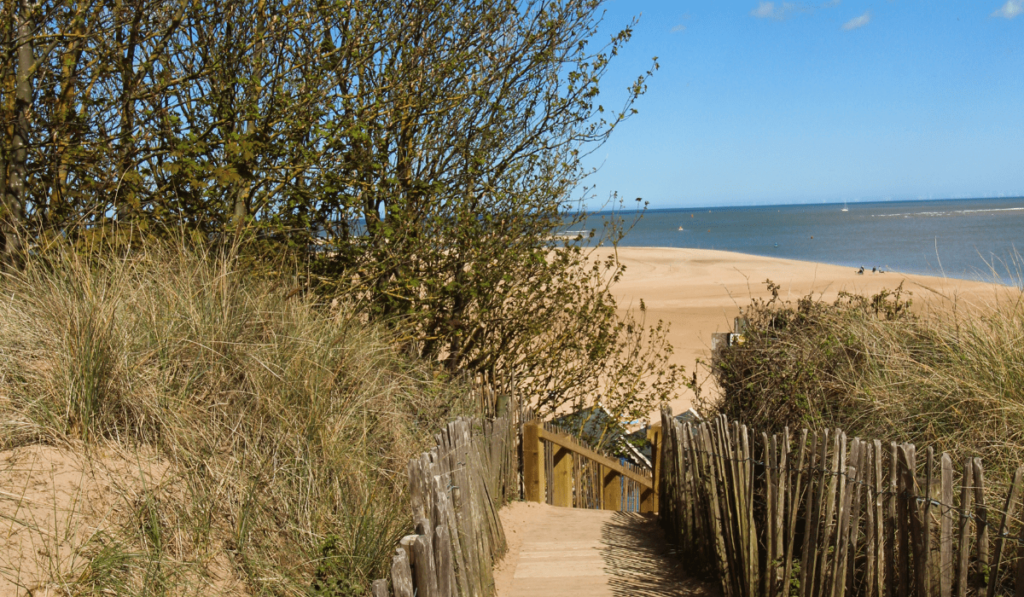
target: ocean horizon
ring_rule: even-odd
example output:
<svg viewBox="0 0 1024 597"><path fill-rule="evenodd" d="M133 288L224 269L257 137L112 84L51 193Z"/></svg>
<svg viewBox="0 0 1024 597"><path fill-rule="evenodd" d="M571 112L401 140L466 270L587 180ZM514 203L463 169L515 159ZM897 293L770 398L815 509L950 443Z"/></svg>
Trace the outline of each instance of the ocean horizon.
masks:
<svg viewBox="0 0 1024 597"><path fill-rule="evenodd" d="M619 244L624 247L666 247L722 250L748 254L887 271L997 282L1021 287L1021 273L1024 263L1018 251L1024 244L1024 197L1007 198L957 199L810 204L650 209ZM611 212L594 212L593 217L607 216Z"/></svg>

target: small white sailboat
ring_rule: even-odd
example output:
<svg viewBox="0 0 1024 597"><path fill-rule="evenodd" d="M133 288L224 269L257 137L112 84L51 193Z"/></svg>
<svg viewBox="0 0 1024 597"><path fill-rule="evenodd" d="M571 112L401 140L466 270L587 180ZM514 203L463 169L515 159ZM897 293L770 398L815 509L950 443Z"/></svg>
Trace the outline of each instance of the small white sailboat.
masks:
<svg viewBox="0 0 1024 597"><path fill-rule="evenodd" d="M685 229L681 226L679 226L678 229L678 231L682 231Z"/></svg>
<svg viewBox="0 0 1024 597"><path fill-rule="evenodd" d="M844 199L844 206L841 211L844 212L848 212L848 209L846 201Z"/></svg>

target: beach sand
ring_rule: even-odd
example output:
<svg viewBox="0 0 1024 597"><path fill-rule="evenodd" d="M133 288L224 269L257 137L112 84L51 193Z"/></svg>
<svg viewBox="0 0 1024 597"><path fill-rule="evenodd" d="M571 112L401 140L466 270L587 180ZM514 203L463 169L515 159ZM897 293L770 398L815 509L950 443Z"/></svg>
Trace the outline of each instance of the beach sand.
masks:
<svg viewBox="0 0 1024 597"><path fill-rule="evenodd" d="M630 247L617 249L619 258L626 267L625 275L612 289L622 309L638 308L641 298L646 305L648 322L653 323L660 319L670 323L669 340L675 349L671 362L684 367L688 377L692 375L696 359L709 360L712 333L732 331L733 319L755 298L770 298L764 280L769 279L781 286L780 298L793 301L811 292L831 302L843 291L871 296L884 289L894 289L903 281L905 290L911 291L915 310L948 308L954 299L962 303L980 304L993 299L999 286L980 282L888 272L858 274L854 268L720 251L696 249ZM677 414L692 406L693 393L687 391L670 405ZM715 392L714 384L707 378L706 368L699 368L697 377L707 392ZM594 256L606 258L613 249L601 248ZM651 413L651 421L659 420L659 413Z"/></svg>

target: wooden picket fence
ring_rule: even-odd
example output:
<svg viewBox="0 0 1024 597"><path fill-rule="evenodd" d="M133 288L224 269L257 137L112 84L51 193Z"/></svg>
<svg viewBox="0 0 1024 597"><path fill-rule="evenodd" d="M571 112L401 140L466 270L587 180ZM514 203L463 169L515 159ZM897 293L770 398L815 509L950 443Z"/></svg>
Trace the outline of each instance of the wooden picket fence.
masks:
<svg viewBox="0 0 1024 597"><path fill-rule="evenodd" d="M492 566L506 551L504 532L497 513L502 504L520 491L517 446L519 411L514 399L497 395L492 385L477 388L483 404L502 405L501 415L494 418L460 418L450 423L435 437L437 447L409 461L408 470L412 518L416 533L402 538L392 559L390 585L395 597L488 597L493 594ZM388 579L378 579L372 585L373 597L390 596Z"/></svg>
<svg viewBox="0 0 1024 597"><path fill-rule="evenodd" d="M1020 501L1024 466L1017 470L1005 499L996 504L987 503L982 460L968 457L957 473L948 454L934 455L931 448L918 456L913 445L849 439L840 430L767 436L721 418L695 425L676 421L666 409L662 414L662 439L659 448L660 521L689 567L718 578L725 597L828 596L903 597L1024 596L1024 528L1015 515Z"/></svg>

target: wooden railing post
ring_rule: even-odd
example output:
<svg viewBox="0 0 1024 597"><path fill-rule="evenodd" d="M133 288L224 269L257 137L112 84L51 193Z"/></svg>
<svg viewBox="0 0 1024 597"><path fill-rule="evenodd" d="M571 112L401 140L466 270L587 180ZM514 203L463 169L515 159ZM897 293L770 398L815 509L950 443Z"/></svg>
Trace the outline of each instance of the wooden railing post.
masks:
<svg viewBox="0 0 1024 597"><path fill-rule="evenodd" d="M604 510L622 511L622 502L621 475L617 472L606 467L602 466L603 490L603 495L602 506Z"/></svg>
<svg viewBox="0 0 1024 597"><path fill-rule="evenodd" d="M546 488L546 477L544 473L544 450L537 423L531 422L523 425L523 476L525 499L527 501L541 503L545 502Z"/></svg>
<svg viewBox="0 0 1024 597"><path fill-rule="evenodd" d="M642 491L640 513L653 513L659 511L659 504L658 485L660 477L661 459L661 449L662 427L658 424L648 428L647 433L647 437L652 446L652 453L653 475L654 487L651 489Z"/></svg>
<svg viewBox="0 0 1024 597"><path fill-rule="evenodd" d="M553 456L553 485L552 490L553 494L552 505L562 507L573 507L572 482L572 472L573 462L572 453L569 449L562 447L558 447Z"/></svg>

